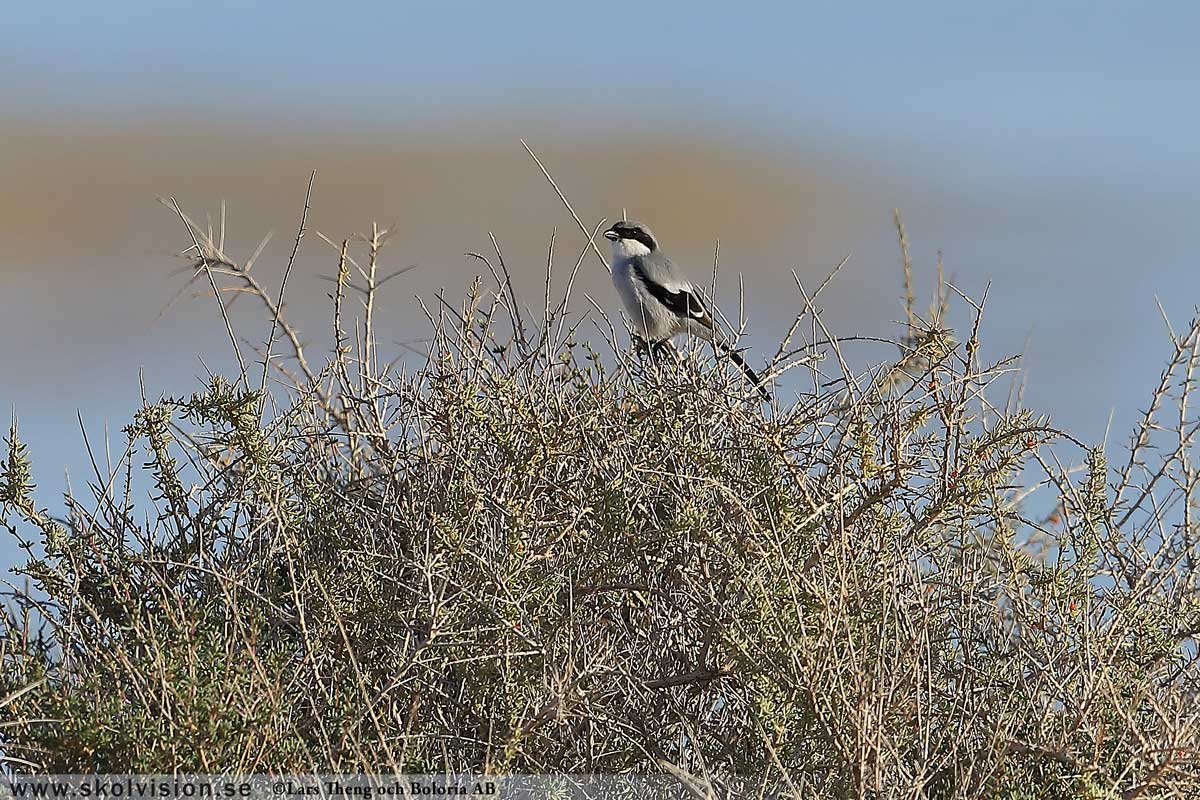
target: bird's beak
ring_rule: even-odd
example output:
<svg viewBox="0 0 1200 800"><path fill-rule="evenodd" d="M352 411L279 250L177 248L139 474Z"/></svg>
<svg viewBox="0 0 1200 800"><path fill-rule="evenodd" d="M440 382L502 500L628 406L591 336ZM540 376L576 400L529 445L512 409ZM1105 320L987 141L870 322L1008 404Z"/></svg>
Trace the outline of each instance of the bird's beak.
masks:
<svg viewBox="0 0 1200 800"><path fill-rule="evenodd" d="M608 230L604 232L603 236L607 239L611 241L615 241L619 238L619 234L612 230Z"/></svg>

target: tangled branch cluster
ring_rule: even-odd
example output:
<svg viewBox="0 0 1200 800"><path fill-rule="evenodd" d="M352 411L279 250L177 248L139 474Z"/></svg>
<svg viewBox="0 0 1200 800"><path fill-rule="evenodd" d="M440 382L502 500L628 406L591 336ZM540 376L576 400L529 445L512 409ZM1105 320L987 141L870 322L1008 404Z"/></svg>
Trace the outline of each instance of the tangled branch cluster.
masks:
<svg viewBox="0 0 1200 800"><path fill-rule="evenodd" d="M761 407L736 373L699 351L668 364L632 357L598 308L580 314L570 294L585 248L564 282L550 257L540 315L516 302L501 255L484 259L497 285L426 309L431 336L423 358L386 362L373 331L386 231L338 244L330 363L313 369L281 303L189 219L196 273L261 300L292 357L269 364L290 389L265 394L244 365L239 379L214 378L196 395L147 401L127 428L124 450L58 518L33 506L30 460L13 425L0 493L5 528L29 548L25 587L12 587L0 637L0 759L13 771L277 772L444 771L667 774L693 796L900 797L1193 797L1200 786L1197 547L1194 384L1200 321L1173 338L1174 353L1120 469L1015 404L989 400L1012 362L980 362L978 304L965 342L911 312L899 360L856 374L809 294L768 372L793 383L796 401ZM361 298L360 321L347 330L345 304ZM154 486L148 501L134 489L143 466Z"/></svg>

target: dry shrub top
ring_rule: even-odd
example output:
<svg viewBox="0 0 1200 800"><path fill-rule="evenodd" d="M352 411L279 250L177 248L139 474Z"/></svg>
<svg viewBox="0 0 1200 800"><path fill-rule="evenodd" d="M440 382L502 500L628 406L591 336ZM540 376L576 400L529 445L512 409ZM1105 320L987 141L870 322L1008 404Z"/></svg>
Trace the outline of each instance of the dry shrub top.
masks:
<svg viewBox="0 0 1200 800"><path fill-rule="evenodd" d="M514 299L502 257L481 258L496 285L478 284L464 302L422 306L431 330L425 357L387 362L373 331L386 231L337 245L331 361L314 368L275 296L183 214L201 286L247 291L261 300L287 359L267 359L289 389L266 393L250 351L223 317L242 369L190 396L147 400L126 429L124 452L57 516L33 504L31 463L13 423L0 493L5 528L30 550L0 632L0 758L10 771L358 772L379 770L668 774L694 796L748 795L763 789L796 797L1195 797L1198 743L1195 413L1189 400L1200 344L1200 322L1179 335L1145 417L1117 462L1053 429L994 383L1012 364L980 362L980 301L960 342L944 327L945 286L927 320L910 311L897 360L858 373L820 318L817 294L799 284L797 321L767 367L797 398L764 406L735 370L702 349L663 360L628 353L615 324L570 297L575 271L550 266L538 312ZM137 495L139 469L154 487L146 501Z"/></svg>

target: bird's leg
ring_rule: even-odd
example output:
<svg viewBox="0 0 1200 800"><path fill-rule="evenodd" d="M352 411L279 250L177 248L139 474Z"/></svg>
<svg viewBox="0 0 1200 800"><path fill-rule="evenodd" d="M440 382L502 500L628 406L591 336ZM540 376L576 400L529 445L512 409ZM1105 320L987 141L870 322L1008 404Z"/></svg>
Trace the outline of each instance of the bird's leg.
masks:
<svg viewBox="0 0 1200 800"><path fill-rule="evenodd" d="M664 368L668 370L678 364L680 354L673 344L670 339L666 339L653 341L645 339L635 334L633 338L634 348L643 364L647 374L655 377L656 381L661 379Z"/></svg>
<svg viewBox="0 0 1200 800"><path fill-rule="evenodd" d="M666 359L676 360L679 353L670 339L650 341L634 333L632 337L635 351L642 357L648 357L657 362Z"/></svg>
<svg viewBox="0 0 1200 800"><path fill-rule="evenodd" d="M648 352L652 361L656 366L666 364L674 367L679 365L683 359L684 355L676 346L672 340L668 338L653 342L648 345Z"/></svg>

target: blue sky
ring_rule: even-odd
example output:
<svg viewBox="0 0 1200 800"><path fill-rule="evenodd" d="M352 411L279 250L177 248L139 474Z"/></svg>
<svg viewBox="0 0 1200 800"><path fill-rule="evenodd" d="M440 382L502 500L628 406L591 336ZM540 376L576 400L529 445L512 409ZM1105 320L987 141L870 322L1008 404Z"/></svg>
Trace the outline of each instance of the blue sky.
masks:
<svg viewBox="0 0 1200 800"><path fill-rule="evenodd" d="M118 112L150 103L305 113L460 114L472 107L511 107L514 101L593 114L668 115L703 111L732 133L774 121L800 134L901 138L923 142L933 151L970 137L986 156L1008 153L1014 137L1045 151L1039 166L1055 167L1058 147L1089 157L1120 147L1126 169L1192 153L1182 129L1195 130L1198 111L1190 100L1200 65L1195 40L1200 9L1187 3L905 3L621 4L452 2L346 4L335 10L326 3L126 2L107 3L22 3L5 10L6 44L0 59L10 88L53 106L83 104Z"/></svg>

